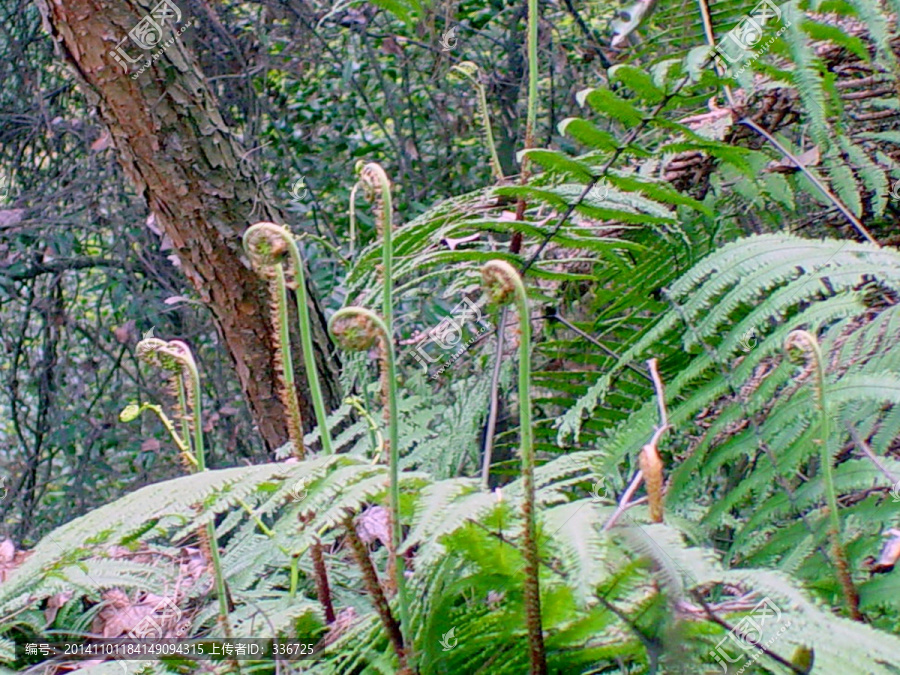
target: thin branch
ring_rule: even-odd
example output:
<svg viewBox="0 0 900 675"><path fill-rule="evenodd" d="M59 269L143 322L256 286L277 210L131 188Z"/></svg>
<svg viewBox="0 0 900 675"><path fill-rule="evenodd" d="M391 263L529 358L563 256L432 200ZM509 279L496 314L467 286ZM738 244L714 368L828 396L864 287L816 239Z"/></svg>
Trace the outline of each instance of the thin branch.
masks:
<svg viewBox="0 0 900 675"><path fill-rule="evenodd" d="M486 490L489 486L489 479L493 445L499 408L499 380L502 361L502 356L505 328L505 323L509 309L505 306L501 312L498 324L495 359L490 390L490 401L489 414L486 426L484 442L482 473L482 484Z"/></svg>
<svg viewBox="0 0 900 675"><path fill-rule="evenodd" d="M791 670L791 671L800 675L808 675L808 671L775 653L763 645L758 643L753 645L775 661ZM707 617L712 621L723 628L731 632L735 631L735 628L716 615L702 597L698 591L694 590L691 592L704 609ZM744 636L738 635L743 639Z"/></svg>
<svg viewBox="0 0 900 675"><path fill-rule="evenodd" d="M656 429L652 438L650 444L656 447L663 433L670 428L665 401L663 384L657 368L657 359L653 358L648 361L648 366L657 396L660 424Z"/></svg>
<svg viewBox="0 0 900 675"><path fill-rule="evenodd" d="M849 422L844 422L847 428L853 441L856 445L873 463L888 480L895 486L900 479L891 474L889 470L885 467L865 442L859 435L856 430Z"/></svg>
<svg viewBox="0 0 900 675"><path fill-rule="evenodd" d="M628 487L621 497L618 507L610 517L602 529L606 531L612 528L618 518L629 508L638 502L629 502L643 479L643 475L642 471L638 470Z"/></svg>
<svg viewBox="0 0 900 675"><path fill-rule="evenodd" d="M820 191L827 199L831 201L860 234L868 241L876 246L880 246L879 242L873 237L863 225L843 203L843 202L826 187L822 183L801 161L770 134L753 121L745 117L739 123L753 130L764 138L786 157L792 161L797 167Z"/></svg>

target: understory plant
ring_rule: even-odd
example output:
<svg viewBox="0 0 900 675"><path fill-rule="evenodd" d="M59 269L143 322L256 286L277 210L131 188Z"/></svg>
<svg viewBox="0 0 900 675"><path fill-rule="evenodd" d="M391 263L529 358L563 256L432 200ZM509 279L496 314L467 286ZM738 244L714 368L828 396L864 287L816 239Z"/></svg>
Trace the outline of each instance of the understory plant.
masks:
<svg viewBox="0 0 900 675"><path fill-rule="evenodd" d="M737 127L757 132L714 105L692 120L679 105L704 105L723 85L703 54L653 65L621 64L607 73L614 85L580 92L583 115L559 123L559 142L585 148L582 154L535 148L538 2L528 2L528 161L544 171L524 181L454 197L403 225L393 224L390 180L378 164L364 164L360 179L375 201L376 240L360 247L343 284L351 305L335 312L328 326L342 348L358 352L344 376L357 390L337 411L324 410L312 354L303 263L288 228L261 222L246 232L245 250L272 286L272 323L284 370L283 394L295 450L320 440L324 453L275 462L205 471L197 368L180 342L145 341L140 348L173 373L178 414L173 422L151 403L136 407L158 414L193 473L136 491L52 532L10 570L0 587L0 658L18 668L42 663L11 653L12 639L85 634L110 588L164 594L184 576L176 561L187 537L203 531L216 603L200 585L181 602L200 637L227 620L233 635L310 639L319 658L303 665L309 673L616 673L897 674L900 622L897 576L900 397L900 253L888 246L781 232L739 238L733 222L747 215L730 191L798 213L805 199L822 199L853 227L865 209L883 216L892 159L868 157L862 134L829 149L830 116L811 110L809 123L833 188L823 189L815 166L795 166L798 153L770 133L765 146L741 145ZM453 376L434 382L396 358L396 344L447 316L447 295L471 293L479 281L496 304L514 304L518 320L518 362L475 342ZM836 36L813 17L797 22L780 52L800 61L796 77L767 66L766 75L789 81L800 100L833 108L832 74L813 41ZM290 358L287 289L296 290L299 334L317 424L304 441ZM485 404L494 390L506 404L491 456L485 452ZM150 673L197 672L199 663L147 662ZM707 177L698 187L676 188L685 166ZM253 672L282 673L282 664L252 663ZM785 345L806 355L800 370L785 355ZM372 394L381 396L382 422L369 410ZM884 60L891 47L883 34L875 52ZM478 477L480 452L488 457L484 484ZM422 295L430 315L411 316ZM518 237L521 249L500 249Z"/></svg>
<svg viewBox="0 0 900 675"><path fill-rule="evenodd" d="M244 248L257 271L270 281L273 299L271 310L273 333L281 360L280 374L284 377L279 390L288 412L288 427L298 456L302 457L305 451L302 436L302 422L296 394L289 336L287 301L287 284L284 263L289 261L296 298L300 340L310 395L319 429L325 429L326 411L314 354L308 306L308 295L303 261L293 236L287 228L270 222L260 222L248 228L243 237ZM329 435L323 432L320 437L323 452L328 455L333 452Z"/></svg>

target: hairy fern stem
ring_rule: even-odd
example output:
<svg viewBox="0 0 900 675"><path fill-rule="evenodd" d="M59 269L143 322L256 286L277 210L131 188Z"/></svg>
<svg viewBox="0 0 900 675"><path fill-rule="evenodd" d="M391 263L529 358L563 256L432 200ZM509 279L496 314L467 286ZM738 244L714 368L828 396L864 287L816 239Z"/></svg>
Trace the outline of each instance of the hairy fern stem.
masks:
<svg viewBox="0 0 900 675"><path fill-rule="evenodd" d="M202 424L202 412L199 370L188 345L180 340L165 341L155 338L148 338L140 342L137 347L139 357L178 376L178 394L179 404L186 413L185 405L192 409L188 426L193 432L189 440L192 444L192 455L196 462L197 471L202 472L206 470L205 453ZM229 618L228 593L213 520L206 522L205 540L211 564L219 607L219 621L226 638L231 638L232 634Z"/></svg>
<svg viewBox="0 0 900 675"><path fill-rule="evenodd" d="M524 596L529 645L530 669L531 675L546 675L547 667L542 628L539 574L539 558L537 544L535 518L534 446L531 411L531 327L527 296L521 277L508 262L493 259L482 268L483 287L495 304L503 305L514 300L519 317L520 340L519 349L519 372L518 391L523 482L524 486L523 517L525 524L524 540L525 576Z"/></svg>
<svg viewBox="0 0 900 675"><path fill-rule="evenodd" d="M852 618L859 621L863 618L859 610L859 597L851 577L849 564L840 539L840 523L836 490L833 477L832 458L828 448L828 442L830 434L830 423L825 392L825 376L823 356L816 337L804 329L790 332L785 342L785 351L796 348L802 351L807 361L814 369L813 373L816 405L819 415L819 437L817 441L820 451L820 461L828 507L830 525L829 531L832 553L835 559L836 575Z"/></svg>
<svg viewBox="0 0 900 675"><path fill-rule="evenodd" d="M470 61L464 61L452 67L450 73L458 74L469 80L477 90L483 134L490 154L490 162L495 181L502 181L504 176L497 151L487 102L485 86L479 79L480 70L476 64Z"/></svg>
<svg viewBox="0 0 900 675"><path fill-rule="evenodd" d="M344 349L355 351L366 351L378 342L386 360L387 387L389 414L388 456L389 460L389 503L391 518L391 569L394 585L397 590L402 632L406 636L407 656L412 666L415 661L411 642L412 628L410 622L409 605L405 586L404 561L400 553L401 535L399 475L399 450L397 388L396 368L393 343L387 325L373 311L360 307L346 307L337 311L328 322L329 331Z"/></svg>
<svg viewBox="0 0 900 675"><path fill-rule="evenodd" d="M399 661L400 671L408 671L408 656L401 626L397 622L392 613L365 545L358 535L352 514L345 519L346 538L354 559L361 570L363 582L379 616Z"/></svg>
<svg viewBox="0 0 900 675"><path fill-rule="evenodd" d="M243 237L243 246L255 268L260 269L273 266L280 267L285 255L290 257L294 280L301 344L308 384L324 454L333 454L331 439L326 420L326 410L313 349L312 332L309 316L307 287L303 262L293 236L287 228L270 222L259 222L248 228ZM283 316L282 351L289 353L289 332L286 328L287 324L286 302ZM290 371L290 381L293 382L293 370L289 360L285 360L284 366L285 378ZM300 432L302 444L302 427Z"/></svg>

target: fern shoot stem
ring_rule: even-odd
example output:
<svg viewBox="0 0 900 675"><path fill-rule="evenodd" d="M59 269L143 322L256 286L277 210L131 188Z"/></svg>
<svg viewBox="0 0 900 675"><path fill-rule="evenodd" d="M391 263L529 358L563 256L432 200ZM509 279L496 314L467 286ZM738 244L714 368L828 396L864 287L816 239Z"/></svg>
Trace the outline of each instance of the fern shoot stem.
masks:
<svg viewBox="0 0 900 675"><path fill-rule="evenodd" d="M536 117L538 90L538 52L537 48L538 38L539 6L538 0L528 0L527 21L527 48L528 70L528 95L524 144L526 149L533 147L536 122ZM522 163L523 183L529 174L527 156Z"/></svg>
<svg viewBox="0 0 900 675"><path fill-rule="evenodd" d="M190 449L189 440L190 440L188 435L187 440L178 433L173 422L165 413L160 406L147 403L143 403L139 408L139 411L148 410L154 413L158 418L175 443L181 453L192 466L196 468L197 461Z"/></svg>
<svg viewBox="0 0 900 675"><path fill-rule="evenodd" d="M188 423L187 414L188 407L187 402L187 396L183 377L179 374L175 374L175 378L177 386L177 395L179 410L179 424L181 428L181 435L183 443L188 449L189 453L191 446L191 438L190 427ZM194 455L195 462L199 465L199 459Z"/></svg>
<svg viewBox="0 0 900 675"><path fill-rule="evenodd" d="M859 596L852 581L846 556L840 538L841 525L839 516L836 490L833 475L832 460L828 444L830 433L830 421L826 405L825 384L825 367L821 349L815 336L805 330L796 330L790 333L786 341L786 348L793 346L799 347L813 363L815 382L815 398L819 416L819 432L820 460L829 514L829 536L835 563L837 579L844 595L850 615L855 620L863 620L859 608Z"/></svg>
<svg viewBox="0 0 900 675"><path fill-rule="evenodd" d="M190 381L190 400L192 412L194 452L197 460L197 468L200 473L206 470L205 455L201 411L201 393L199 373L195 362L186 344L184 346L188 356L182 361ZM220 620L226 637L231 637L231 631L229 617L227 589L220 555L214 521L210 520L206 523L207 534L209 541L210 557L215 578L216 592L218 597Z"/></svg>
<svg viewBox="0 0 900 675"><path fill-rule="evenodd" d="M492 129L492 127L484 85L479 82L476 84L479 100L479 104L484 132L489 151L492 170L495 180L499 182L503 180L504 176L502 168L497 151Z"/></svg>
<svg viewBox="0 0 900 675"><path fill-rule="evenodd" d="M539 558L537 544L535 518L535 492L534 469L535 463L531 408L531 363L530 359L531 339L530 315L526 291L520 276L508 262L493 259L482 268L483 285L494 301L503 304L511 299L516 303L520 329L518 391L523 482L524 486L523 515L525 523L524 541L525 573L524 597L529 644L530 669L531 675L547 675L547 666L542 630L539 573Z"/></svg>
<svg viewBox="0 0 900 675"><path fill-rule="evenodd" d="M478 96L478 103L482 126L490 155L490 163L495 180L502 181L504 176L497 151L490 117L485 88L479 78L479 67L471 61L465 61L452 67L451 72L460 74L469 80L475 88Z"/></svg>
<svg viewBox="0 0 900 675"><path fill-rule="evenodd" d="M372 311L361 307L348 307L338 310L328 321L329 330L346 349L365 350L372 346L376 336L380 339L382 351L385 359L388 384L389 432L389 504L392 525L391 529L394 581L397 591L402 635L406 636L407 656L413 668L415 662L411 639L412 633L407 595L405 586L404 559L400 553L401 535L399 475L399 446L396 366L393 343L387 324Z"/></svg>
<svg viewBox="0 0 900 675"><path fill-rule="evenodd" d="M356 230L356 211L355 202L357 193L360 186L358 181L351 190L349 198L349 257L352 262L355 250Z"/></svg>
<svg viewBox="0 0 900 675"><path fill-rule="evenodd" d="M186 434L184 441L185 446L193 445L193 461L199 473L206 470L204 439L203 441L201 393L199 371L189 346L184 341L176 340L165 342L157 338L150 337L138 342L137 352L140 357L174 374L179 404L182 409L183 430ZM219 619L226 638L232 637L229 619L228 599L226 583L218 547L214 521L210 520L206 525L206 536L208 541L210 559L219 605ZM186 413L188 405L191 410L191 424L187 423ZM186 433L192 425L193 437ZM240 672L240 668L235 661L236 672Z"/></svg>
<svg viewBox="0 0 900 675"><path fill-rule="evenodd" d="M278 265L279 261L273 259L286 249L291 260L296 288L296 300L302 352L311 397L324 454L328 455L333 454L330 434L327 425L326 411L313 348L311 323L309 317L309 300L306 283L305 268L294 238L288 228L269 222L260 222L251 226L245 233L243 239L244 248L253 261L272 257L268 263Z"/></svg>
<svg viewBox="0 0 900 675"><path fill-rule="evenodd" d="M348 516L345 522L348 543L352 554L362 573L362 578L367 591L370 596L400 663L400 672L408 672L407 666L412 665L410 661L411 645L405 641L402 626L398 624L391 611L383 590L378 580L377 573L370 559L365 545L361 540L356 530L352 516Z"/></svg>
<svg viewBox="0 0 900 675"><path fill-rule="evenodd" d="M305 453L302 419L295 384L288 318L286 281L282 264L275 264L275 278L273 291L275 295L276 303L273 314L277 324L276 329L279 334L279 351L281 359L281 376L283 380L280 387L283 397L283 402L288 413L288 423L289 435L294 444L295 454L299 459L304 459Z"/></svg>

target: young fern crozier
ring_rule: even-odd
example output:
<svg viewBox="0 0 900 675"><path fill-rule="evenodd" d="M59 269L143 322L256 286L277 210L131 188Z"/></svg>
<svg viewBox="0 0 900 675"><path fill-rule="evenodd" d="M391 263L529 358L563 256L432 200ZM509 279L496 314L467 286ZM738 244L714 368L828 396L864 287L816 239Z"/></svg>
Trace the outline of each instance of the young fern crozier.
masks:
<svg viewBox="0 0 900 675"><path fill-rule="evenodd" d="M138 343L136 352L141 359L172 374L179 403L185 411L189 407L191 411L190 419L182 415L185 432L190 429L194 432L177 443L185 456L193 460L198 471L206 471L205 450L202 426L199 370L188 345L181 340L164 341L157 338L146 338ZM229 620L228 595L214 523L211 519L206 523L205 534L200 535L201 544L207 551L211 564L219 606L219 621L226 637L231 637L231 629ZM127 416L135 414L132 408Z"/></svg>
<svg viewBox="0 0 900 675"><path fill-rule="evenodd" d="M477 92L483 131L490 155L490 163L495 180L502 181L504 176L497 152L491 124L485 89L479 78L480 71L477 65L470 61L465 61L453 66L448 73L466 78L473 84Z"/></svg>
<svg viewBox="0 0 900 675"><path fill-rule="evenodd" d="M290 357L289 331L287 326L286 296L283 263L285 255L289 256L296 289L296 300L303 357L311 397L324 453L333 454L330 436L326 422L326 410L314 354L304 267L294 237L285 227L269 222L259 222L248 228L243 237L244 247L256 270L275 268L272 272L274 283L282 290L272 291L277 294L273 311L278 313L276 328L282 361L284 380L284 389L288 389L288 382L293 383L293 372ZM300 424L299 404L294 418L290 405L285 404L293 421L288 424ZM286 397L296 402L296 390L292 383ZM302 449L302 427L292 432L300 434L300 442L294 446Z"/></svg>
<svg viewBox="0 0 900 675"><path fill-rule="evenodd" d="M393 330L393 310L392 305L393 283L393 226L391 189L390 182L383 168L376 163L359 164L360 182L370 199L374 201L377 232L382 238L382 264L378 271L381 278L383 288L382 307L382 317L387 332L388 340L392 342ZM383 344L380 348L380 384L385 423L390 427L393 408L388 401L390 384L388 376L387 354Z"/></svg>
<svg viewBox="0 0 900 675"><path fill-rule="evenodd" d="M507 262L493 259L482 267L482 285L492 302L499 305L515 302L519 318L520 337L519 350L519 370L518 391L522 464L522 476L524 489L523 516L525 523L524 541L525 575L524 597L529 644L530 669L531 675L543 675L548 672L542 632L539 575L539 560L536 536L535 513L535 491L534 472L535 464L530 395L531 379L531 363L530 359L531 337L530 317L526 292L521 278L516 270Z"/></svg>
<svg viewBox="0 0 900 675"><path fill-rule="evenodd" d="M364 351L370 349L378 341L385 360L388 386L389 428L388 442L389 446L389 496L391 519L391 569L394 585L397 590L402 631L407 647L407 654L412 664L411 627L405 585L403 557L399 554L401 539L399 472L399 446L397 416L396 370L393 343L386 324L371 310L358 307L347 307L337 311L328 322L329 330L341 347L351 351Z"/></svg>
<svg viewBox="0 0 900 675"><path fill-rule="evenodd" d="M287 286L284 268L284 263L287 251L283 241L266 227L255 230L251 228L245 233L244 247L254 269L260 277L267 280L271 294L270 309L276 347L276 371L278 378L279 395L288 414L287 424L290 439L294 447L295 456L302 460L305 456L302 419L295 385L288 319Z"/></svg>
<svg viewBox="0 0 900 675"><path fill-rule="evenodd" d="M857 620L863 620L859 608L859 597L851 577L849 564L840 539L840 524L836 491L833 475L832 458L828 449L828 441L830 434L830 421L825 394L825 376L823 355L815 335L803 330L795 330L790 333L785 341L785 350L789 352L793 348L798 349L812 368L813 385L815 389L815 403L819 416L819 437L815 442L819 445L821 468L827 502L831 548L835 561L837 579L843 592L851 618Z"/></svg>

